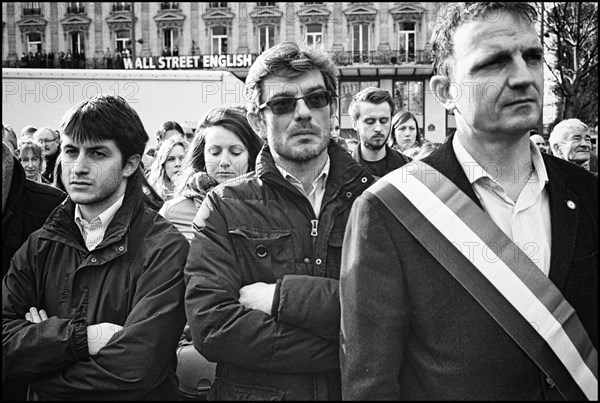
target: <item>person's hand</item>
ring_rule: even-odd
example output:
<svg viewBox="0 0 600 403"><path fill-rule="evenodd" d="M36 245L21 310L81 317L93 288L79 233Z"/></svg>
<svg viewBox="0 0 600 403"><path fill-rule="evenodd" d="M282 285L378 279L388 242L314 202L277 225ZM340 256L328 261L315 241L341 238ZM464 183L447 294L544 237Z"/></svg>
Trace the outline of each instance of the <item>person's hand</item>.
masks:
<svg viewBox="0 0 600 403"><path fill-rule="evenodd" d="M262 282L258 282L243 287L239 290L240 295L239 299L240 303L248 308L260 310L271 316L271 311L275 292L276 284L267 284Z"/></svg>
<svg viewBox="0 0 600 403"><path fill-rule="evenodd" d="M105 346L113 335L123 329L122 326L107 322L98 324L87 326L87 332L88 350L90 356L94 356L98 354L99 350Z"/></svg>
<svg viewBox="0 0 600 403"><path fill-rule="evenodd" d="M36 307L31 307L29 312L25 314L25 319L33 323L39 323L43 321L48 319L47 315L45 311L41 309L38 311Z"/></svg>

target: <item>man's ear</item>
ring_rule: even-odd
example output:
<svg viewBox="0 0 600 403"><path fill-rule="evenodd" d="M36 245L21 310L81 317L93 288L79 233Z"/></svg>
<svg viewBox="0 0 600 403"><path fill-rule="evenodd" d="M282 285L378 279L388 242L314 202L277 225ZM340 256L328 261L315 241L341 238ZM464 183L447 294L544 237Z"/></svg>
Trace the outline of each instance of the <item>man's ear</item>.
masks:
<svg viewBox="0 0 600 403"><path fill-rule="evenodd" d="M263 117L261 113L247 112L247 119L253 129L261 138L265 139L267 138L266 133L266 125Z"/></svg>
<svg viewBox="0 0 600 403"><path fill-rule="evenodd" d="M558 143L554 143L553 145L552 143L551 154L557 157L562 158L562 152L560 148L561 146L562 145Z"/></svg>
<svg viewBox="0 0 600 403"><path fill-rule="evenodd" d="M457 95L455 89L451 84L450 78L446 76L438 75L434 75L430 80L430 88L444 108L450 111L456 108L455 102L457 101Z"/></svg>
<svg viewBox="0 0 600 403"><path fill-rule="evenodd" d="M333 118L337 112L338 104L338 99L333 97L332 102L330 105L330 117Z"/></svg>
<svg viewBox="0 0 600 403"><path fill-rule="evenodd" d="M127 161L123 169L123 177L128 178L136 171L139 165L141 160L141 156L139 154L135 154L131 156L130 156Z"/></svg>

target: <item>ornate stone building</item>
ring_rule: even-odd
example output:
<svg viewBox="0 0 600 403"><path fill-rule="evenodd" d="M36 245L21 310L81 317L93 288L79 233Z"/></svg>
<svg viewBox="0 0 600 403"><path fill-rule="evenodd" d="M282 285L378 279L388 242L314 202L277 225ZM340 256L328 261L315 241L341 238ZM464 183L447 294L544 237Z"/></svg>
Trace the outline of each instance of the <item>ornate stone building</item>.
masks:
<svg viewBox="0 0 600 403"><path fill-rule="evenodd" d="M263 2L234 3L230 2L183 3L175 2L137 3L125 2L19 2L2 3L2 58L4 67L18 67L24 54L42 52L55 55L49 67L59 67L59 52L84 53L80 67L93 68L108 68L105 53L128 52L142 61L127 66L134 68L168 68L176 65L158 63L162 56L192 56L201 62L193 64L180 62L176 68L226 68L242 80L246 77L249 63L236 64L236 60L252 60L264 50L284 41L304 42L308 44L321 43L332 55L340 69L340 118L343 129L351 127L347 109L353 94L369 85L381 87L393 94L398 110L409 110L417 115L426 138L440 142L453 127L453 117L445 112L428 88L432 70L430 58L430 26L441 3L409 2L307 2L297 3ZM214 55L226 56L219 59L205 58ZM201 61L216 61L208 64Z"/></svg>

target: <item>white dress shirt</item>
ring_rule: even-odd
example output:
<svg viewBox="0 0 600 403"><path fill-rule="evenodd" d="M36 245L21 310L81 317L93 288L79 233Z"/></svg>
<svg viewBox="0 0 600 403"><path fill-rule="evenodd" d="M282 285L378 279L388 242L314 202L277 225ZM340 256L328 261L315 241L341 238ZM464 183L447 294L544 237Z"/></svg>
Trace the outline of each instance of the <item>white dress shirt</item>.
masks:
<svg viewBox="0 0 600 403"><path fill-rule="evenodd" d="M327 160L321 172L313 182L311 191L307 193L304 189L302 182L284 169L276 164L276 166L286 180L301 192L309 201L317 218L319 217L322 202L325 191L327 179L330 167L330 159L328 154L327 156Z"/></svg>
<svg viewBox="0 0 600 403"><path fill-rule="evenodd" d="M516 201L511 200L502 186L482 167L477 163L460 142L457 136L454 136L452 145L458 161L461 165L484 209L491 217L493 221L538 267L547 277L550 269L551 247L551 224L549 198L546 186L549 180L543 159L536 145L530 144L530 149L533 165L533 171L526 184ZM521 180L524 173L515 171L515 180Z"/></svg>
<svg viewBox="0 0 600 403"><path fill-rule="evenodd" d="M106 231L110 223L121 206L124 199L124 194L112 205L90 222L88 223L82 216L79 203L75 206L75 222L80 230L87 247L90 251L96 248L96 247L103 239Z"/></svg>

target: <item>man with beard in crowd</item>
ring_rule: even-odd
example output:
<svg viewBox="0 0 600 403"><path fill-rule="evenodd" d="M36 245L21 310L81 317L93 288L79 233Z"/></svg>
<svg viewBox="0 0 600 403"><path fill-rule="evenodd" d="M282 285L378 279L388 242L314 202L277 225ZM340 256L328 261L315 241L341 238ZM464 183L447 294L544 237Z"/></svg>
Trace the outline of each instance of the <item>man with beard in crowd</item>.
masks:
<svg viewBox="0 0 600 403"><path fill-rule="evenodd" d="M354 159L362 165L374 176L380 177L406 164L410 159L386 145L389 136L391 132L391 122L394 109L393 100L389 92L373 87L368 87L355 95L349 107L349 113L352 119L352 126L357 132L360 142L353 152Z"/></svg>
<svg viewBox="0 0 600 403"><path fill-rule="evenodd" d="M264 52L250 68L246 82L249 105L248 119L256 133L268 140L256 159L256 171L224 183L208 193L193 222L195 233L186 265L186 310L196 349L209 360L217 362L216 381L211 391L211 399L219 400L341 400L341 383L339 365L339 282L341 247L347 220L353 200L373 183L373 178L339 145L330 139L330 125L337 106L337 70L329 55L317 48L303 48L290 41Z"/></svg>
<svg viewBox="0 0 600 403"><path fill-rule="evenodd" d="M46 162L46 168L42 175L49 183L53 183L54 177L54 170L60 150L60 140L58 132L48 127L42 127L35 131L33 135L34 141L38 143L42 149L42 154Z"/></svg>

